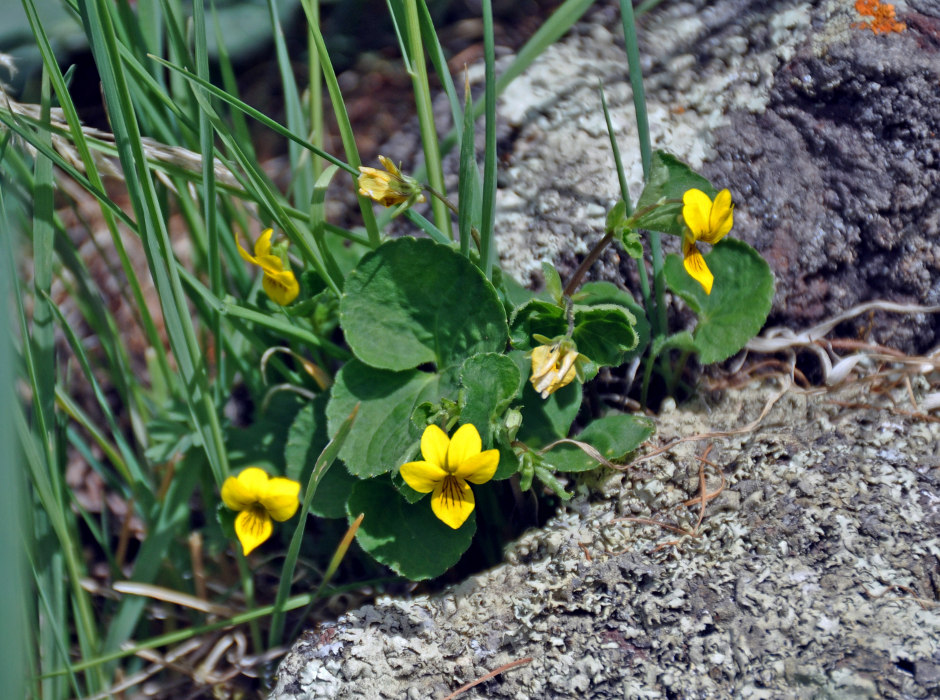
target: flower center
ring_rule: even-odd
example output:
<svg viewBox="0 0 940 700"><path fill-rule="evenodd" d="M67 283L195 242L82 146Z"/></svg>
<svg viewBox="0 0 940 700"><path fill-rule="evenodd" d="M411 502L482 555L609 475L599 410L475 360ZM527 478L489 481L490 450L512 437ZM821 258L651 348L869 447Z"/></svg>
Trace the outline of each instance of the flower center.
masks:
<svg viewBox="0 0 940 700"><path fill-rule="evenodd" d="M245 527L246 533L259 538L263 535L265 524L269 516L264 506L257 502L245 509L250 513L250 517L245 520Z"/></svg>
<svg viewBox="0 0 940 700"><path fill-rule="evenodd" d="M452 475L448 475L443 478L442 493L442 498L445 504L452 506L460 500L461 489L460 489L457 477Z"/></svg>

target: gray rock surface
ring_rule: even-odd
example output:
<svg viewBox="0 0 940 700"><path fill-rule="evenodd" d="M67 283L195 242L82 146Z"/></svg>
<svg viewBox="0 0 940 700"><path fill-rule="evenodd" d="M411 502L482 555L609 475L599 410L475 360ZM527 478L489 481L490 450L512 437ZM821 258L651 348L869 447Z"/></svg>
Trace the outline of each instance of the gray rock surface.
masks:
<svg viewBox="0 0 940 700"><path fill-rule="evenodd" d="M856 26L862 19L849 1L792 2L704 1L667 3L640 24L653 147L669 150L732 192L736 203L734 235L752 244L767 258L779 282L770 323L802 328L872 298L927 304L940 303L940 6L935 2L898 3L898 17L908 25L905 32L879 35ZM605 87L634 199L642 179L630 91L616 10L605 7L544 56L501 101L501 117L516 129L501 192L497 227L504 266L524 281L537 282L540 259L552 259L564 271L572 269L602 233L604 216L619 192L597 90L599 80ZM903 318L877 315L869 339L911 352L923 352L940 342L940 318L925 316ZM594 269L593 277L631 284L633 263L611 249ZM666 251L678 251L678 239L666 238Z"/></svg>
<svg viewBox="0 0 940 700"><path fill-rule="evenodd" d="M727 438L683 444L623 473L606 471L580 484L569 510L510 546L506 563L435 598L383 599L303 635L279 669L275 700L326 698L440 698L502 665L531 656L531 662L509 670L464 694L468 698L925 698L940 695L940 426L903 409L904 394L877 396L858 388L838 394L787 394L777 402L756 430ZM659 420L658 441L745 426L756 418L777 389L768 385L709 397L709 404L665 411ZM623 517L645 518L694 531L700 504L681 505L699 495L699 457L708 443L707 494L720 490L719 470L725 475L724 491L708 500L695 538ZM926 387L915 381L916 395Z"/></svg>

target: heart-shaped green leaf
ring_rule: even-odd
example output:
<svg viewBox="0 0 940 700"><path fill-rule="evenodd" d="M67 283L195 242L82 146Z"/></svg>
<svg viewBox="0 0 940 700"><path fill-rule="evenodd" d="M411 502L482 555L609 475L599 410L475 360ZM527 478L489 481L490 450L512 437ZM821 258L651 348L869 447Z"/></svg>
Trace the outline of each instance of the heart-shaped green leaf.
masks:
<svg viewBox="0 0 940 700"><path fill-rule="evenodd" d="M622 362L642 354L650 341L650 326L643 308L633 297L630 293L607 281L593 281L584 284L576 295L578 304L587 306L609 304L614 304L624 307L635 319L634 331L638 339L637 345L625 354Z"/></svg>
<svg viewBox="0 0 940 700"><path fill-rule="evenodd" d="M706 364L722 361L742 349L747 342L759 333L769 313L774 293L774 277L768 265L756 250L744 242L726 238L712 249L704 258L714 277L714 284L710 295L685 271L681 257L675 254L668 256L665 266L665 279L670 288L684 300L699 318L693 336L700 361Z"/></svg>
<svg viewBox="0 0 940 700"><path fill-rule="evenodd" d="M610 461L618 460L637 448L653 434L654 428L653 422L644 417L625 414L604 416L593 421L575 438L596 448L604 458ZM545 463L552 466L556 471L569 472L586 471L600 466L599 462L577 446L572 444L561 444L551 450L543 456Z"/></svg>
<svg viewBox="0 0 940 700"><path fill-rule="evenodd" d="M583 309L579 308L575 312L575 328L572 336L577 346L578 351L598 365L616 366L622 363L625 352L637 347L638 339L633 327L637 321L624 307L612 304L604 304Z"/></svg>
<svg viewBox="0 0 940 700"><path fill-rule="evenodd" d="M462 390L462 402L460 416L460 424L471 423L476 427L481 436L484 449L492 447L491 434L492 423L504 413L520 389L522 379L519 371L512 359L505 355L494 353L472 355L463 364L460 371L460 383Z"/></svg>
<svg viewBox="0 0 940 700"><path fill-rule="evenodd" d="M378 561L388 566L398 573L414 581L427 579L440 575L456 563L469 546L476 529L475 513L457 530L450 528L433 515L428 497L410 505L400 495L387 478L382 477L358 482L355 486L347 506L348 513L352 519L362 512L365 516L356 536L360 545Z"/></svg>
<svg viewBox="0 0 940 700"><path fill-rule="evenodd" d="M410 419L415 407L424 402L438 403L442 397L457 395L455 372L449 372L442 375L414 370L395 372L373 368L357 360L351 360L337 374L327 412L330 433L334 433L357 404L361 404L357 420L339 455L351 473L364 479L394 470L417 454L420 432Z"/></svg>
<svg viewBox="0 0 940 700"><path fill-rule="evenodd" d="M460 363L468 356L482 352L499 352L505 349L508 335L505 313L495 289L476 266L452 249L427 239L400 238L387 242L363 257L358 266L347 276L340 306L340 316L346 340L358 359L376 369L407 370L432 362L441 370Z"/></svg>
<svg viewBox="0 0 940 700"><path fill-rule="evenodd" d="M285 476L300 482L306 484L315 463L328 441L326 412L327 396L321 394L299 411L290 426L284 451L286 466ZM336 518L345 516L346 512L345 506L353 485L357 480L346 469L342 463L337 463L327 470L319 482L309 511L321 517Z"/></svg>

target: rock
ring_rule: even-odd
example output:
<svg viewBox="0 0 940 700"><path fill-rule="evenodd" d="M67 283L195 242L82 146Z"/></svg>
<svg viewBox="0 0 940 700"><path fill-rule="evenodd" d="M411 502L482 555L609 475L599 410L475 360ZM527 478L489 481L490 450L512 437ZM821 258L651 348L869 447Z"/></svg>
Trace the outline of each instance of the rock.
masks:
<svg viewBox="0 0 940 700"><path fill-rule="evenodd" d="M459 687L515 660L532 659L483 683L463 697L514 698L584 697L923 698L940 694L940 611L936 603L940 582L940 424L893 409L889 399L855 388L836 396L788 394L778 401L757 430L713 442L706 471L708 495L721 489L719 468L725 477L724 494L707 500L697 537L680 535L663 527L622 519L629 515L694 530L699 517L698 489L699 456L708 442L687 443L622 473L604 471L542 530L529 532L509 548L506 563L440 595L409 600L380 599L302 636L281 666L272 699L445 697ZM703 403L670 412L659 420L658 441L741 427L753 420L777 391L770 386L726 393L707 412ZM658 494L652 503L640 494Z"/></svg>
<svg viewBox="0 0 940 700"><path fill-rule="evenodd" d="M653 146L671 151L721 186L731 189L736 203L734 235L752 244L767 258L778 280L770 323L800 329L874 298L928 305L940 303L940 91L940 7L934 2L913 3L897 15L906 25L904 32L878 35L858 25L864 20L849 2L753 2L727 0L669 3L641 21L640 36ZM516 129L500 196L517 204L496 220L504 267L527 283L538 283L540 261L547 258L569 273L602 233L604 213L617 200L619 190L597 89L603 83L635 201L642 175L622 38L606 29L620 24L613 8L606 8L545 54L501 101L501 117ZM910 352L925 352L940 342L940 317L880 315L861 318L843 334L870 333L868 339ZM636 288L633 262L610 248L592 275ZM666 237L666 252L678 252L678 239Z"/></svg>

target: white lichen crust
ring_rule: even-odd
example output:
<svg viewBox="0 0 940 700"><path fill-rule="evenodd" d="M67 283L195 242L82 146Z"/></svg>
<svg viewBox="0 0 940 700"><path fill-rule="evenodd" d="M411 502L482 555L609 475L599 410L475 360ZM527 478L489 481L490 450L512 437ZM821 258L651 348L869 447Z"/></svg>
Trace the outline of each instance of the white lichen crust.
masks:
<svg viewBox="0 0 940 700"><path fill-rule="evenodd" d="M598 472L579 483L574 501L542 530L530 532L509 549L507 563L438 596L407 601L382 599L303 636L280 667L274 698L439 698L505 664L531 656L532 662L507 671L461 696L469 698L925 698L940 695L940 563L940 424L916 414L900 391L893 399L856 388L818 395L789 394L780 399L755 431L729 438L684 444L625 473ZM660 415L656 440L738 428L754 420L777 389L769 386L735 391ZM695 538L621 517L646 518L690 530L697 525L699 504L681 505L699 494L699 459L708 443L707 493L720 489L719 468L726 479L723 492L709 499Z"/></svg>

